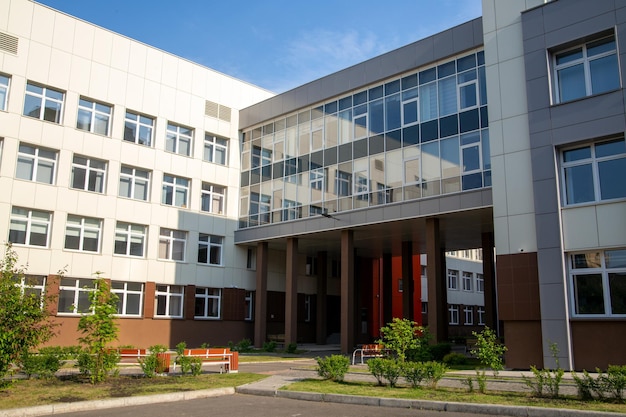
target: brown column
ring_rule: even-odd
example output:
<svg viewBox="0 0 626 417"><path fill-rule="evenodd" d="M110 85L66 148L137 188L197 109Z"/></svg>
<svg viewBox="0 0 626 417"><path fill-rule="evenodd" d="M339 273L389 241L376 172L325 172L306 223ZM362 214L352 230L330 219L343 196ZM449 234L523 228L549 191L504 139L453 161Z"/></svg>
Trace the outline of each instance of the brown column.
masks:
<svg viewBox="0 0 626 417"><path fill-rule="evenodd" d="M327 328L327 272L328 268L327 263L327 252L319 252L317 255L317 287L316 310L316 344L326 344Z"/></svg>
<svg viewBox="0 0 626 417"><path fill-rule="evenodd" d="M143 309L143 313L144 319L150 319L154 317L155 302L155 298L156 284L157 283L149 281L145 283L145 296Z"/></svg>
<svg viewBox="0 0 626 417"><path fill-rule="evenodd" d="M402 282L403 286L402 295L402 310L403 318L410 320L414 320L414 305L413 301L414 287L412 257L412 241L402 242L402 249L401 253L402 259L401 263L402 265Z"/></svg>
<svg viewBox="0 0 626 417"><path fill-rule="evenodd" d="M354 346L355 334L355 316L354 307L355 303L354 296L354 256L353 233L351 230L345 230L341 232L341 281L340 285L341 291L341 350L344 353L350 353Z"/></svg>
<svg viewBox="0 0 626 417"><path fill-rule="evenodd" d="M498 333L498 327L497 304L495 281L494 238L493 233L482 233L482 240L483 266L484 290L485 324Z"/></svg>
<svg viewBox="0 0 626 417"><path fill-rule="evenodd" d="M46 307L50 315L53 316L57 315L58 311L58 298L60 290L60 285L61 275L48 275L46 282L45 294L46 298Z"/></svg>
<svg viewBox="0 0 626 417"><path fill-rule="evenodd" d="M288 238L286 252L286 275L285 298L285 344L297 343L297 262L298 242L297 238Z"/></svg>
<svg viewBox="0 0 626 417"><path fill-rule="evenodd" d="M196 285L188 285L184 287L184 316L186 320L194 320L195 314L195 293Z"/></svg>
<svg viewBox="0 0 626 417"><path fill-rule="evenodd" d="M261 348L266 339L267 317L267 280L268 258L268 246L267 242L262 242L257 244L256 263L256 288L254 308L255 315L254 318L254 343L256 347Z"/></svg>
<svg viewBox="0 0 626 417"><path fill-rule="evenodd" d="M428 324L429 330L432 336L432 342L437 343L446 341L448 324L447 315L447 293L445 263L445 254L441 244L439 230L439 220L435 218L431 218L426 220L426 242L427 264L428 296Z"/></svg>

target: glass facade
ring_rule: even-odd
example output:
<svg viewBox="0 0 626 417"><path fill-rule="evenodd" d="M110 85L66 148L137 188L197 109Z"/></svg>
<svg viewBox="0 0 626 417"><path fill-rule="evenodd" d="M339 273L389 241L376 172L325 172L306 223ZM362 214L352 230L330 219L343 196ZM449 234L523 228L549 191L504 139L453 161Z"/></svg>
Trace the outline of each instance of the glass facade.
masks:
<svg viewBox="0 0 626 417"><path fill-rule="evenodd" d="M491 186L491 178L484 55L481 50L445 62L336 97L325 102L267 122L244 132L242 146L242 167L240 213L240 227L244 228L319 215L436 196Z"/></svg>

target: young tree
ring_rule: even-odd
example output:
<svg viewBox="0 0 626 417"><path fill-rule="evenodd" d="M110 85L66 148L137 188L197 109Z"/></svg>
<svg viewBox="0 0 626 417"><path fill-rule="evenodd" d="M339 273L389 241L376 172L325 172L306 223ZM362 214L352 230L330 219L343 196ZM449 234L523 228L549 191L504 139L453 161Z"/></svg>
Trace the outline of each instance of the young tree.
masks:
<svg viewBox="0 0 626 417"><path fill-rule="evenodd" d="M82 372L88 374L92 383L104 381L109 373L117 369L118 356L117 352L109 348L108 344L117 339L118 329L116 320L118 296L110 291L110 287L107 281L100 277L101 273L97 272L97 278L95 282L95 289L89 293L90 303L90 312L82 315L78 324L78 330L84 335L78 340L85 347L79 358L79 366Z"/></svg>
<svg viewBox="0 0 626 417"><path fill-rule="evenodd" d="M476 346L470 352L478 358L482 364L492 369L494 377L497 377L499 372L504 369L503 358L504 360L504 354L507 350L506 346L499 342L496 333L488 327L485 327L480 333L472 332L473 336L476 337Z"/></svg>
<svg viewBox="0 0 626 417"><path fill-rule="evenodd" d="M382 339L378 341L386 348L395 352L399 361L404 362L408 351L423 348L428 342L428 332L424 327L418 326L416 322L406 319L395 318L389 323L380 329Z"/></svg>
<svg viewBox="0 0 626 417"><path fill-rule="evenodd" d="M29 281L25 274L26 268L18 265L18 256L10 244L6 244L4 257L0 262L0 379L7 374L12 363L18 362L30 350L50 339L53 334L53 326L51 322L47 306L51 300L50 296L29 290ZM20 285L24 281L25 286Z"/></svg>

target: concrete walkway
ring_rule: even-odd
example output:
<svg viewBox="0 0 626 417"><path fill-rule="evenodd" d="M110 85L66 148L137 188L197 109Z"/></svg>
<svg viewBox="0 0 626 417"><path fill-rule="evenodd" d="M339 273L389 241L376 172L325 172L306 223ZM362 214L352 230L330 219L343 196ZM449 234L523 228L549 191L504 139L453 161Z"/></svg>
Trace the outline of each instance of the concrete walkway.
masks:
<svg viewBox="0 0 626 417"><path fill-rule="evenodd" d="M18 409L0 410L0 416L7 417L39 416L90 410L165 402L179 401L223 395L252 395L269 396L301 400L367 405L371 406L409 408L424 410L472 413L480 415L517 416L529 417L538 416L554 417L573 416L591 416L595 417L624 416L624 414L529 407L462 403L368 397L333 394L309 393L280 390L284 386L308 378L317 378L315 357L337 352L311 350L307 353L307 357L290 360L278 360L274 362L241 362L239 368L240 372L249 372L270 375L263 380L234 388L205 390L157 395L71 403L66 403ZM487 391L529 391L522 381L520 372L503 371L499 374L503 379L496 381L488 381ZM443 387L466 388L461 381L468 376L475 376L475 371L457 371L453 376L448 376L440 381L439 386ZM346 375L345 381L365 381L376 382L375 378L367 372L367 365L356 365ZM567 372L560 390L562 394L575 395L576 391Z"/></svg>

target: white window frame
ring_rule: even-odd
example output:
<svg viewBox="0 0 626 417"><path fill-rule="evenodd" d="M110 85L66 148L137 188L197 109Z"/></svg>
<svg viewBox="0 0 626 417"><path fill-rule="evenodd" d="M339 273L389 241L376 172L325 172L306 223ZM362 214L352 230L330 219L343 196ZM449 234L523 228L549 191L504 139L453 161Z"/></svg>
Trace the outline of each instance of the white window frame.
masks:
<svg viewBox="0 0 626 417"><path fill-rule="evenodd" d="M459 288L459 272L458 270L448 269L447 274L447 286L448 290L458 290Z"/></svg>
<svg viewBox="0 0 626 417"><path fill-rule="evenodd" d="M354 179L353 184L353 194L357 200L365 201L369 201L369 193L370 183L367 169L362 171L354 172L352 178Z"/></svg>
<svg viewBox="0 0 626 417"><path fill-rule="evenodd" d="M188 202L189 198L190 183L190 179L169 174L163 174L162 197L161 202L162 204L176 207L185 208L189 206ZM182 201L178 198L182 195ZM168 200L168 194L170 198Z"/></svg>
<svg viewBox="0 0 626 417"><path fill-rule="evenodd" d="M23 296L30 296L34 293L40 301L40 308L44 308L44 299L46 287L46 283L47 279L46 276L36 275L24 275L19 277L19 281L13 284L20 289L20 294Z"/></svg>
<svg viewBox="0 0 626 417"><path fill-rule="evenodd" d="M56 178L56 170L58 154L58 151L25 144L20 144L18 150L18 157L16 167L16 178L34 182L38 182L46 184L55 184ZM50 167L51 177L48 181L42 181L39 177L41 167L46 167ZM28 178L19 176L20 170L20 163L23 164L31 168ZM49 157L46 153L54 156L54 158ZM32 152L25 152L28 150L32 150Z"/></svg>
<svg viewBox="0 0 626 417"><path fill-rule="evenodd" d="M215 235L212 235L204 233L200 233L198 239L198 263L202 265L222 266L223 253L224 245L224 237ZM201 250L206 250L206 262L201 261L200 256ZM213 251L218 251L218 257L217 262L212 262L212 255Z"/></svg>
<svg viewBox="0 0 626 417"><path fill-rule="evenodd" d="M105 136L109 136L112 116L112 106L86 97L80 97L78 107L77 123L76 128L78 129Z"/></svg>
<svg viewBox="0 0 626 417"><path fill-rule="evenodd" d="M457 111L460 112L479 107L480 103L477 68L473 68L457 74ZM475 99L475 104L468 106L463 106L462 99L462 91L472 85L474 89Z"/></svg>
<svg viewBox="0 0 626 417"><path fill-rule="evenodd" d="M485 308L482 306L478 306L477 309L478 321L478 325L485 325Z"/></svg>
<svg viewBox="0 0 626 417"><path fill-rule="evenodd" d="M20 245L38 247L48 248L49 246L52 217L52 213L50 212L20 207L13 207L11 213L10 219L9 236L13 230L20 230L14 229L14 225L21 224L25 229L24 233L25 235L23 243L14 241L10 239L8 240L15 245ZM45 229L45 245L39 245L31 243L34 230ZM44 219L45 215L47 215L47 219ZM19 210L23 213L18 213Z"/></svg>
<svg viewBox="0 0 626 417"><path fill-rule="evenodd" d="M167 228L160 228L159 241L159 248L158 259L163 260L179 262L185 262L186 254L187 231L176 230ZM179 252L182 254L182 258L178 259L174 259L174 255ZM174 247L180 247L182 244L182 251L175 252ZM162 256L162 251L165 255L165 257Z"/></svg>
<svg viewBox="0 0 626 417"><path fill-rule="evenodd" d="M462 290L466 292L473 292L473 284L474 274L471 272L463 271L462 274Z"/></svg>
<svg viewBox="0 0 626 417"><path fill-rule="evenodd" d="M485 285L484 279L484 275L481 273L477 273L476 276L476 292L480 293L484 293L484 283Z"/></svg>
<svg viewBox="0 0 626 417"><path fill-rule="evenodd" d="M345 197L351 195L352 187L352 174L344 171L337 170L335 177L335 194L340 197Z"/></svg>
<svg viewBox="0 0 626 417"><path fill-rule="evenodd" d="M122 165L120 172L120 184L118 194L119 197L128 198L143 201L150 201L150 188L151 172L144 169ZM138 198L137 187L138 184L144 185L146 192L145 198ZM130 195L122 195L122 183L126 181Z"/></svg>
<svg viewBox="0 0 626 417"><path fill-rule="evenodd" d="M459 325L459 319L460 321L459 312L459 306L455 304L451 304L448 308L449 316L449 325Z"/></svg>
<svg viewBox="0 0 626 417"><path fill-rule="evenodd" d="M325 183L326 172L326 168L321 167L310 170L309 176L310 188L312 190L317 190L323 192L325 191L324 183Z"/></svg>
<svg viewBox="0 0 626 417"><path fill-rule="evenodd" d="M468 325L469 326L474 325L473 308L473 306L464 306L463 310L464 314L464 325Z"/></svg>
<svg viewBox="0 0 626 417"><path fill-rule="evenodd" d="M58 310L58 315L72 315L91 314L91 304L89 298L89 294L95 290L95 280L79 278L70 278L62 277L59 285ZM69 311L61 311L60 303L63 299L63 292L72 292L71 302L66 305L69 307Z"/></svg>
<svg viewBox="0 0 626 417"><path fill-rule="evenodd" d="M428 314L428 302L426 301L422 301L421 304L421 313L424 314Z"/></svg>
<svg viewBox="0 0 626 417"><path fill-rule="evenodd" d="M86 191L90 191L102 194L105 193L107 170L108 163L103 160L75 154L72 161L71 181L70 184L71 188ZM79 172L83 172L83 184L76 184L77 180L77 176Z"/></svg>
<svg viewBox="0 0 626 417"><path fill-rule="evenodd" d="M140 145L151 147L153 143L154 127L154 119L155 118L128 110L127 109L125 117L125 127L123 139L125 141L134 143ZM132 141L127 133L126 127L131 125L132 137ZM147 138L145 134L147 131Z"/></svg>
<svg viewBox="0 0 626 417"><path fill-rule="evenodd" d="M193 139L194 129L192 128L168 122L166 134L166 151L185 156L193 156ZM188 147L186 153L181 152L182 144L187 143Z"/></svg>
<svg viewBox="0 0 626 417"><path fill-rule="evenodd" d="M420 119L419 108L419 90L417 86L410 89L406 90L402 92L401 109L401 119L403 127L410 126L419 123ZM417 112L415 121L405 122L406 114L405 116L406 111L405 106L415 103L416 112Z"/></svg>
<svg viewBox="0 0 626 417"><path fill-rule="evenodd" d="M305 312L304 322L310 323L311 322L311 318L312 300L312 296L309 294L305 294L304 297L304 314Z"/></svg>
<svg viewBox="0 0 626 417"><path fill-rule="evenodd" d="M256 247L248 247L247 250L247 255L246 268L249 270L256 270Z"/></svg>
<svg viewBox="0 0 626 417"><path fill-rule="evenodd" d="M218 288L202 287L195 287L194 319L211 319L215 320L221 318L221 306L222 290ZM203 310L202 314L197 314L198 304L197 306L198 301L201 301ZM216 314L211 314L215 309L210 309L209 306L215 306L214 302L217 304L216 309L217 310Z"/></svg>
<svg viewBox="0 0 626 417"><path fill-rule="evenodd" d="M49 121L57 124L61 124L65 97L65 93L63 91L55 89L35 83L27 82L25 96L23 114L25 116L41 120ZM39 113L37 116L26 114L26 105L29 104L29 97L39 101ZM53 106L49 108L55 109L54 117L50 118L47 111L49 105ZM33 91L33 89L41 90L39 91ZM61 98L57 98L59 94Z"/></svg>
<svg viewBox="0 0 626 417"><path fill-rule="evenodd" d="M157 284L155 291L155 307L154 316L158 318L183 318L184 304L184 287L179 285L163 285ZM176 306L171 302L174 300L178 300L178 311L172 311ZM163 313L159 314L161 303L158 301L166 302L162 309Z"/></svg>
<svg viewBox="0 0 626 417"><path fill-rule="evenodd" d="M460 148L460 155L462 175L483 172L482 149L480 137L477 131L466 135L461 135ZM478 156L478 163L476 169L471 169L467 168L465 161L466 161L464 150L472 148L476 148ZM474 136L478 138L474 142L470 142L463 144L463 137L470 137ZM466 258L471 259L471 255Z"/></svg>
<svg viewBox="0 0 626 417"><path fill-rule="evenodd" d="M147 226L125 222L116 222L115 235L114 254L122 256L137 257L143 258L145 254L147 238ZM139 243L141 247L141 254L134 254L133 247ZM122 253L118 252L118 242L123 242L124 246L124 252Z"/></svg>
<svg viewBox="0 0 626 417"><path fill-rule="evenodd" d="M126 317L142 317L143 313L144 299L144 283L120 281L111 281L111 292L118 296L118 311L117 316ZM139 296L139 309L138 313L129 313L127 312L129 305L129 297L133 297ZM139 285L139 289L129 288Z"/></svg>
<svg viewBox="0 0 626 417"><path fill-rule="evenodd" d="M7 75L0 73L0 111L7 111L9 90L10 88L11 77Z"/></svg>
<svg viewBox="0 0 626 417"><path fill-rule="evenodd" d="M207 182L202 182L201 197L201 211L219 215L223 215L225 211L226 195L226 188L227 187Z"/></svg>
<svg viewBox="0 0 626 417"><path fill-rule="evenodd" d="M100 253L101 248L102 230L102 219L95 218L77 215L68 214L64 238L65 236L64 248L65 250L86 252L95 253ZM78 233L78 248L68 248L67 246L68 232L71 230ZM96 251L85 249L85 240L94 234L96 235Z"/></svg>
<svg viewBox="0 0 626 417"><path fill-rule="evenodd" d="M203 161L209 162L221 165L228 165L228 151L229 139L208 133L205 134L204 144ZM218 157L221 155L223 158L223 162L221 162Z"/></svg>
<svg viewBox="0 0 626 417"><path fill-rule="evenodd" d="M254 304L253 306L254 300L254 292L252 291L246 291L245 297L246 315L244 319L244 320L249 321L253 320Z"/></svg>

